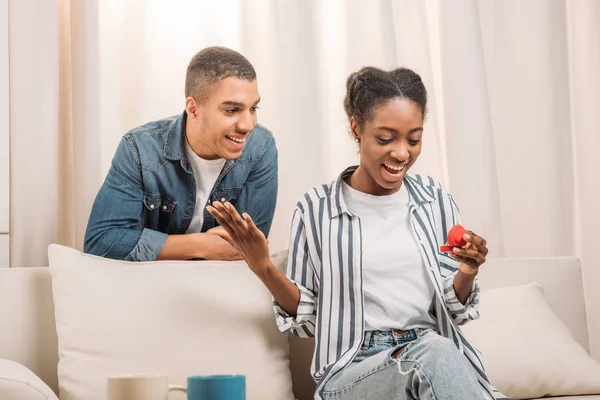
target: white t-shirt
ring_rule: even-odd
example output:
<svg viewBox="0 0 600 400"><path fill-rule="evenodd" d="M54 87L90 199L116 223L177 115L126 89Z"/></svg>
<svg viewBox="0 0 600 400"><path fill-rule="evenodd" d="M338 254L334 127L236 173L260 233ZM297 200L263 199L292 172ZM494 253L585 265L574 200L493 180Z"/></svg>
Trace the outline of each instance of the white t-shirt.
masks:
<svg viewBox="0 0 600 400"><path fill-rule="evenodd" d="M379 330L425 328L436 328L435 319L429 314L433 301L435 290L426 270L410 223L409 198L408 192L404 184L394 195L376 196L357 191L344 182L343 189L344 200L352 213L360 217L362 233L362 254L365 325L365 330Z"/></svg>
<svg viewBox="0 0 600 400"><path fill-rule="evenodd" d="M200 157L194 152L186 139L186 152L188 161L192 168L194 173L197 186L196 199L196 204L190 226L185 233L192 233L201 232L204 218L204 211L211 192L226 161L225 159L207 160Z"/></svg>

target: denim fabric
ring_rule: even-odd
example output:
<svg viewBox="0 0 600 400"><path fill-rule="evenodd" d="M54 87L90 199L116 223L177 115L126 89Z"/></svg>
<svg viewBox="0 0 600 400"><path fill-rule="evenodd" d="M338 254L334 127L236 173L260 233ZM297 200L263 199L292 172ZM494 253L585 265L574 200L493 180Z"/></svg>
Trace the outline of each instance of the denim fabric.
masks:
<svg viewBox="0 0 600 400"><path fill-rule="evenodd" d="M400 347L411 342L416 339L419 332L424 331L424 329L413 329L406 331L401 330L383 331L366 331L364 339L361 348L353 360L353 364L364 360L382 351L390 349L394 347Z"/></svg>
<svg viewBox="0 0 600 400"><path fill-rule="evenodd" d="M474 372L468 361L451 341L430 329L422 330L418 329L407 331L384 332L376 331L366 333L363 345L353 362L333 376L325 385L320 394L324 400L334 399L347 400L382 399L405 400L469 400L482 398L481 388ZM402 353L396 358L392 358L392 353L403 347Z"/></svg>
<svg viewBox="0 0 600 400"><path fill-rule="evenodd" d="M194 173L187 159L185 148L185 111L180 115L145 124L130 131L124 135L113 158L111 167L93 205L85 236L84 252L104 257L132 261L150 261L155 259L164 245L168 234L184 234L189 226L196 206L204 208L206 204L196 205L196 183ZM228 201L235 205L240 214L246 212L251 215L258 228L268 237L274 213L278 186L278 155L274 138L270 132L257 124L247 140L241 156L235 160L227 160L209 197L209 201ZM218 225L212 216L205 209L202 233Z"/></svg>

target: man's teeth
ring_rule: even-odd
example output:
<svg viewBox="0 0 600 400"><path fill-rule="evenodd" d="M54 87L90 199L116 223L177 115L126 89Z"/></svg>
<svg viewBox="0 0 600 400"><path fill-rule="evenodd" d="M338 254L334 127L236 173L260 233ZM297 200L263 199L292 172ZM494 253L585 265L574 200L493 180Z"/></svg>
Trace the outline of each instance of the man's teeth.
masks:
<svg viewBox="0 0 600 400"><path fill-rule="evenodd" d="M399 166L395 166L388 164L384 164L385 167L392 170L397 171L402 171L405 165Z"/></svg>
<svg viewBox="0 0 600 400"><path fill-rule="evenodd" d="M245 138L243 139L241 139L233 137L227 136L227 138L237 143L243 143L245 142Z"/></svg>

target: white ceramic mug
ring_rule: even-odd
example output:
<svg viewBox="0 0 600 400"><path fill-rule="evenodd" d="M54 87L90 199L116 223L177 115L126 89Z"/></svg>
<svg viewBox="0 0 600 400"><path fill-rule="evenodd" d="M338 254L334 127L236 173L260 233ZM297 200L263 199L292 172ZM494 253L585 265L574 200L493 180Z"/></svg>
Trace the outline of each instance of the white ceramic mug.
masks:
<svg viewBox="0 0 600 400"><path fill-rule="evenodd" d="M168 376L163 374L133 374L131 375L120 375L108 377L107 384L107 400L168 400L168 393L171 391L180 391L187 392L185 386L169 385L168 380Z"/></svg>

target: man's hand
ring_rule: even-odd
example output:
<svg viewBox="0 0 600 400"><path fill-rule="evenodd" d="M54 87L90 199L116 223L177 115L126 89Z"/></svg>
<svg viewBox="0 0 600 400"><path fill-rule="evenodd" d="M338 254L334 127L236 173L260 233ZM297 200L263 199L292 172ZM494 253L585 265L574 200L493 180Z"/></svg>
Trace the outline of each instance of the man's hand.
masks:
<svg viewBox="0 0 600 400"><path fill-rule="evenodd" d="M208 231L204 234L200 234L202 236L202 258L209 260L216 260L231 261L242 260L243 258L239 251L230 244L227 239L227 233L219 226Z"/></svg>
<svg viewBox="0 0 600 400"><path fill-rule="evenodd" d="M238 251L229 244L226 239L217 234L218 230L212 232L168 235L167 239L156 260L185 260L201 258L209 260L217 260L230 261L241 260L242 258Z"/></svg>
<svg viewBox="0 0 600 400"><path fill-rule="evenodd" d="M227 232L222 226L217 226L206 231L207 234L215 235L220 237L230 243L231 241L231 237Z"/></svg>

